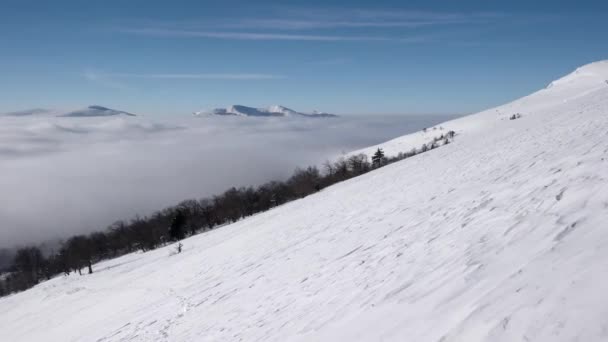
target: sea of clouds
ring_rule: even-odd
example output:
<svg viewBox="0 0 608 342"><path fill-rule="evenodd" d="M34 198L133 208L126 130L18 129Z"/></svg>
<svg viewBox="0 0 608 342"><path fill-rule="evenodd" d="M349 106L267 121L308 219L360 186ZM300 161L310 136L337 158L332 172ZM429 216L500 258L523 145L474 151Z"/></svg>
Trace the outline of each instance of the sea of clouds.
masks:
<svg viewBox="0 0 608 342"><path fill-rule="evenodd" d="M445 116L350 116L328 119L216 117L199 117L172 119L160 119L115 117L95 118L19 117L0 117L0 248L63 238L76 233L84 233L102 229L118 219L128 219L137 214L142 216L189 198L199 198L219 193L232 186L256 185L271 180L285 180L297 166L319 165L326 160L334 159L346 152L385 141L449 119Z"/></svg>

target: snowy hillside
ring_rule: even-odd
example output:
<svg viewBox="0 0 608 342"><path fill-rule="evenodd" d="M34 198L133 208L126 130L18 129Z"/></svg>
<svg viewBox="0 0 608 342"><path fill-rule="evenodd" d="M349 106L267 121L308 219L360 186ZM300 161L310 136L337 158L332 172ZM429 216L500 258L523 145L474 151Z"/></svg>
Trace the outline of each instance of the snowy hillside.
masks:
<svg viewBox="0 0 608 342"><path fill-rule="evenodd" d="M210 111L201 111L193 113L197 116L204 115L218 115L258 117L323 117L336 117L336 115L315 111L312 113L306 113L298 112L283 106L277 105L273 105L266 108L257 108L240 105L233 105L226 108L217 108Z"/></svg>
<svg viewBox="0 0 608 342"><path fill-rule="evenodd" d="M604 101L603 94L608 88L608 60L589 64L579 68L570 74L550 83L546 88L508 104L471 115L449 121L416 133L394 139L388 142L355 151L350 154L364 153L370 155L379 147L383 148L387 155L393 155L399 152L406 152L413 147L417 148L426 143L430 142L433 138L452 130L459 134L465 133L464 138L477 139L480 135L501 133L506 130L514 130L513 134L518 134L520 130L534 129L534 126L530 126L530 119L536 124L540 121L546 120L545 115L552 116L546 112L556 110L567 113L581 115L589 107L598 106L600 111L608 109L602 107L595 101ZM513 116L519 118L516 120L510 120ZM597 93L593 99L589 96Z"/></svg>
<svg viewBox="0 0 608 342"><path fill-rule="evenodd" d="M608 66L605 62L588 65L539 92L506 105L446 123L381 145L389 155L425 144L442 131L455 130L455 142L336 185L303 199L184 241L184 253L172 255L173 245L143 254L137 253L95 265L96 273L86 276L59 277L24 292L0 299L0 341L466 341L607 341L608 333L608 149Z"/></svg>

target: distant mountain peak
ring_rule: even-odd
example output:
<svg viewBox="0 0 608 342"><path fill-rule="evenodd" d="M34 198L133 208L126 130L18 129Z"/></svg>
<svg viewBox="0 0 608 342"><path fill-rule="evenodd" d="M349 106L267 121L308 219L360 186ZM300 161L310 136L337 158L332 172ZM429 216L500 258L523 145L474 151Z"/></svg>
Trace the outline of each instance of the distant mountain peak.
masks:
<svg viewBox="0 0 608 342"><path fill-rule="evenodd" d="M110 110L109 108L97 105L92 105L88 107L89 109L100 110Z"/></svg>
<svg viewBox="0 0 608 342"><path fill-rule="evenodd" d="M51 110L40 108L35 108L33 109L23 110L5 113L1 115L6 116L11 116L16 117L31 116L36 115L47 114L51 112Z"/></svg>
<svg viewBox="0 0 608 342"><path fill-rule="evenodd" d="M307 113L299 112L281 105L274 105L264 108L258 108L241 105L232 105L226 108L218 108L208 111L203 111L195 112L194 115L207 115L230 116L264 117L310 117L314 118L325 117L336 117L336 115L315 111L312 113Z"/></svg>
<svg viewBox="0 0 608 342"><path fill-rule="evenodd" d="M57 116L66 117L89 117L112 116L119 115L130 116L137 116L134 114L123 111L113 109L102 106L96 105L91 105L84 109L77 110L64 114Z"/></svg>

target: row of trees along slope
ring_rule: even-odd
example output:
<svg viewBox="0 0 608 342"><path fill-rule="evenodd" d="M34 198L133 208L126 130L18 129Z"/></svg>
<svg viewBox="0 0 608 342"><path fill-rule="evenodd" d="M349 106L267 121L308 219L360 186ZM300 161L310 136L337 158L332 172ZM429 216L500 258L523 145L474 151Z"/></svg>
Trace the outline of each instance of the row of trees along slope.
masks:
<svg viewBox="0 0 608 342"><path fill-rule="evenodd" d="M66 240L57 251L45 257L38 246L30 246L19 248L8 271L0 275L0 296L27 289L44 280L60 274L68 275L73 272L80 274L93 272L93 264L99 261L138 251L146 252L195 234L213 229L296 199L304 197L331 185L366 173L372 170L400 160L405 159L449 143L454 137L454 132L450 131L415 149L387 158L380 147L373 156L371 164L366 154L360 154L325 163L323 173L315 166L296 170L287 181L271 181L255 188L251 187L231 188L221 194L208 198L187 200L144 217L136 216L129 221L117 221L103 231L94 232L88 235L77 235ZM181 252L181 243L177 246Z"/></svg>

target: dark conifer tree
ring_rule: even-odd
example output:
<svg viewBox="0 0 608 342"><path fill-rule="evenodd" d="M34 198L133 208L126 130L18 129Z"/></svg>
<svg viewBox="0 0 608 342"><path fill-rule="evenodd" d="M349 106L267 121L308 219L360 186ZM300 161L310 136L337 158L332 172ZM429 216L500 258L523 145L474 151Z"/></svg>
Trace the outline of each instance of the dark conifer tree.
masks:
<svg viewBox="0 0 608 342"><path fill-rule="evenodd" d="M385 158L385 156L383 150L380 148L379 147L372 157L372 164L374 167L378 167L384 164Z"/></svg>
<svg viewBox="0 0 608 342"><path fill-rule="evenodd" d="M186 224L186 219L185 215L182 210L177 210L176 214L171 223L169 230L169 237L171 241L177 241L183 239L185 234L184 230L185 222Z"/></svg>

